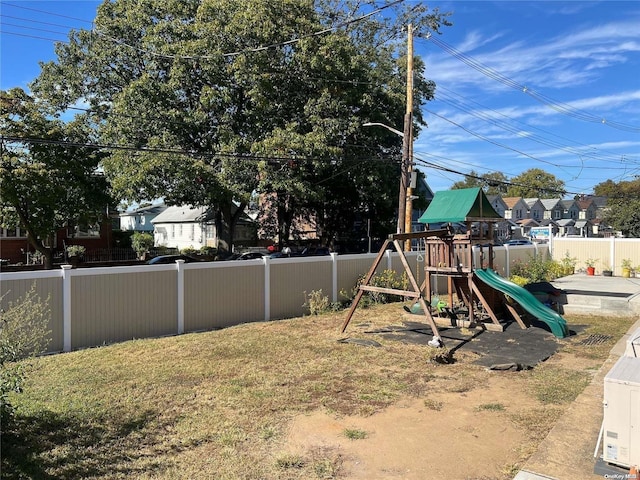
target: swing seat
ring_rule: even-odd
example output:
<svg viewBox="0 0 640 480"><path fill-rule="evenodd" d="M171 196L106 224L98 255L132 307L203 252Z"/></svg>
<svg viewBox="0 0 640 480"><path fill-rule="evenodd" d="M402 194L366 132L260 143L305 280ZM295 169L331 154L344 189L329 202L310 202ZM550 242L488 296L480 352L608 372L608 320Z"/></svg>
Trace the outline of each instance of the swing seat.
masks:
<svg viewBox="0 0 640 480"><path fill-rule="evenodd" d="M411 306L410 311L413 314L422 314L424 313L422 308L419 302L416 302Z"/></svg>

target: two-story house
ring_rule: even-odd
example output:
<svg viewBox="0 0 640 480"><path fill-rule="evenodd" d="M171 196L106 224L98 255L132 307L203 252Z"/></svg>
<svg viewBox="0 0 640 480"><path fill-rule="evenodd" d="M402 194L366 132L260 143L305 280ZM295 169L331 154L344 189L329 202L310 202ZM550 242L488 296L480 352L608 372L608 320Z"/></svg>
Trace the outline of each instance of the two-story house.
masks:
<svg viewBox="0 0 640 480"><path fill-rule="evenodd" d="M563 207L560 199L540 199L544 209L543 219L557 221L563 218Z"/></svg>
<svg viewBox="0 0 640 480"><path fill-rule="evenodd" d="M150 221L154 227L154 245L180 249L191 248L199 249L205 246L227 249L226 245L221 245L219 232L216 223L216 213L206 207L178 206L170 206ZM234 241L239 244L243 243L252 244L256 242L256 231L254 223L247 215L243 215L236 225L234 233Z"/></svg>
<svg viewBox="0 0 640 480"><path fill-rule="evenodd" d="M495 234L498 240L505 240L511 237L512 227L516 225L506 219L495 224L494 229ZM508 207L500 195L488 195L487 198L489 202L494 209L500 216L505 217L505 213Z"/></svg>
<svg viewBox="0 0 640 480"><path fill-rule="evenodd" d="M563 211L562 219L571 219L576 220L579 218L580 208L575 200L561 200L560 203L562 207Z"/></svg>
<svg viewBox="0 0 640 480"><path fill-rule="evenodd" d="M504 214L504 219L509 219L515 221L521 220L527 218L528 206L522 197L504 197L503 201L507 207Z"/></svg>
<svg viewBox="0 0 640 480"><path fill-rule="evenodd" d="M158 215L168 208L164 203L160 203L153 205L146 206L130 211L124 212L119 215L120 219L120 229L124 231L147 232L153 232L154 227L151 221Z"/></svg>
<svg viewBox="0 0 640 480"><path fill-rule="evenodd" d="M527 214L527 218L534 220L539 223L544 219L545 208L543 204L539 198L525 198L524 201L527 205L528 209Z"/></svg>

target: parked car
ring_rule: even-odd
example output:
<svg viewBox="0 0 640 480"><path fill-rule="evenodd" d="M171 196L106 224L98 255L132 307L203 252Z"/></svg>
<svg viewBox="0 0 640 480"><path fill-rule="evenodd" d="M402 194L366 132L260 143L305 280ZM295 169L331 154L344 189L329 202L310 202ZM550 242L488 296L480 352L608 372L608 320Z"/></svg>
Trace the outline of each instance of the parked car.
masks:
<svg viewBox="0 0 640 480"><path fill-rule="evenodd" d="M293 251L289 253L285 253L281 251L279 252L275 252L268 255L270 259L287 258L296 257L300 257L303 255L299 252L297 252Z"/></svg>
<svg viewBox="0 0 640 480"><path fill-rule="evenodd" d="M201 261L193 257L187 255L177 254L175 255L163 255L152 258L146 263L151 265L158 264L168 264L175 263L176 260L184 260L185 264L186 263L200 262Z"/></svg>
<svg viewBox="0 0 640 480"><path fill-rule="evenodd" d="M531 241L527 239L513 239L505 242L504 245L510 245L508 246L519 245L532 245Z"/></svg>
<svg viewBox="0 0 640 480"><path fill-rule="evenodd" d="M331 251L328 247L308 247L302 250L301 255L303 256L323 256L330 255Z"/></svg>
<svg viewBox="0 0 640 480"><path fill-rule="evenodd" d="M238 254L234 254L232 255L228 258L225 260L246 260L259 259L269 255L269 254L261 252L243 252L245 253Z"/></svg>

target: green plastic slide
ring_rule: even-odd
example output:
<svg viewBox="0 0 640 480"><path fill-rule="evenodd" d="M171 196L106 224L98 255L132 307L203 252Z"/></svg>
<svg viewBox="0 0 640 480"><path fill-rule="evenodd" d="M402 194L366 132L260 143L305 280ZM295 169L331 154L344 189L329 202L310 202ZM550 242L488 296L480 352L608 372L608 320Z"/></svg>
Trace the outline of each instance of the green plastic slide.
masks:
<svg viewBox="0 0 640 480"><path fill-rule="evenodd" d="M478 269L473 272L480 280L489 286L509 296L518 303L529 313L545 323L550 327L552 333L559 338L563 338L569 335L567 324L563 317L550 308L540 302L531 292L501 277L493 269Z"/></svg>

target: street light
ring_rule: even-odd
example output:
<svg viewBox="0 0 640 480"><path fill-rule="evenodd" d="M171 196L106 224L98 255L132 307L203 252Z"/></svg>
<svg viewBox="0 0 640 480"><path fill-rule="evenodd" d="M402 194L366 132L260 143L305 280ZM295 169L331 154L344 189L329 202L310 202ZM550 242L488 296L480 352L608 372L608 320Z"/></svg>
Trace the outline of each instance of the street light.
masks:
<svg viewBox="0 0 640 480"><path fill-rule="evenodd" d="M363 126L367 127L374 126L380 126L392 132L401 137L404 137L404 133L394 128L382 123L376 122L368 122L363 124Z"/></svg>
<svg viewBox="0 0 640 480"><path fill-rule="evenodd" d="M410 112L405 115L404 128L407 135L401 131L382 123L376 122L368 122L363 124L363 126L380 126L390 131L403 138L403 144L401 168L398 209L397 233L410 233L412 228L412 207L411 202L414 198L409 180L409 176L412 171L411 149L411 138L412 116ZM405 249L408 250L411 248L405 245Z"/></svg>

